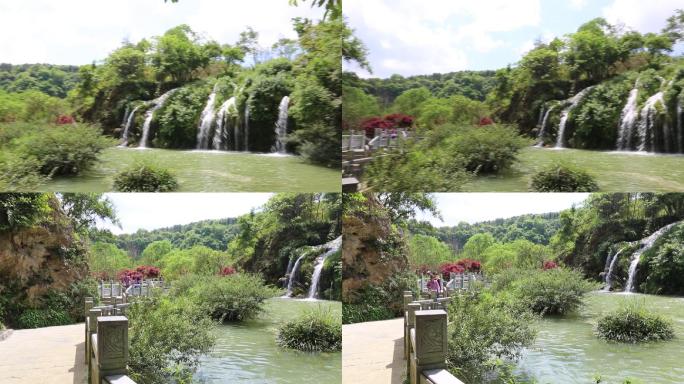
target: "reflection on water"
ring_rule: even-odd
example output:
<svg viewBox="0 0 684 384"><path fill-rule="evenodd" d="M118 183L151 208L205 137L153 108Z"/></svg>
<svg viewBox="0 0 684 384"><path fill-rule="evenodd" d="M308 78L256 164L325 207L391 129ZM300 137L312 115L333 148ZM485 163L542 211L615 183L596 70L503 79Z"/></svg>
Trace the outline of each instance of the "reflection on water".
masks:
<svg viewBox="0 0 684 384"><path fill-rule="evenodd" d="M646 295L619 295L607 293L595 293L590 296L587 307L574 317L562 318L545 318L540 325L540 332L534 346L528 350L518 366L520 373L540 383L590 383L594 377L600 375L605 383L622 383L626 378L636 379L640 382L671 384L684 382L684 302L683 298L661 297ZM649 309L674 319L676 337L673 341L636 345L609 343L598 339L593 333L595 323L598 317L618 307L623 300L644 300Z"/></svg>
<svg viewBox="0 0 684 384"><path fill-rule="evenodd" d="M201 366L196 376L197 381L208 384L223 383L293 384L309 383L336 384L341 383L341 353L307 353L284 349L277 346L275 340L277 329L280 324L296 317L307 309L321 305L330 308L336 315L341 317L341 304L337 302L319 301L305 301L281 298L274 298L267 303L265 312L257 319L243 323L220 326L217 331L217 343L213 352L202 360Z"/></svg>
<svg viewBox="0 0 684 384"><path fill-rule="evenodd" d="M138 161L149 162L172 171L178 180L181 191L192 192L235 192L239 191L260 192L335 192L341 189L339 171L309 164L300 157L288 155L275 156L242 152L200 151L187 151L156 149L148 148L143 150L114 147L104 151L99 162L91 169L76 177L61 177L53 180L42 188L46 191L69 192L106 192L112 190L113 179L116 174Z"/></svg>

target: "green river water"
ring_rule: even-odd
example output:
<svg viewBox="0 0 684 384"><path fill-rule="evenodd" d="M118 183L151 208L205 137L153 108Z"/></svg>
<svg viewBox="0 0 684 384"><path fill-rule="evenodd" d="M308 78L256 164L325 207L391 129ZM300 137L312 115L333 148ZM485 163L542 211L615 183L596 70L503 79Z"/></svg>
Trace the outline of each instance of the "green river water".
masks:
<svg viewBox="0 0 684 384"><path fill-rule="evenodd" d="M541 321L539 334L534 346L528 350L518 365L520 373L540 384L553 383L593 383L594 376L600 375L605 384L620 384L629 378L633 383L656 384L667 384L684 383L684 298L668 297L636 294L630 295L611 293L594 293L589 296L586 307L574 316L565 318L546 318ZM599 339L593 334L595 322L599 316L617 308L623 300L636 300L644 300L648 309L671 318L674 322L676 338L670 341L635 345L605 342Z"/></svg>
<svg viewBox="0 0 684 384"><path fill-rule="evenodd" d="M313 308L319 305L328 308L341 318L341 303L326 301L308 301L279 298L275 298L268 301L262 314L256 319L240 324L221 325L217 330L217 343L212 353L203 359L195 378L200 382L210 384L229 383L272 384L299 384L306 383L337 384L341 383L341 353L306 353L278 347L275 340L277 329L282 323L295 318L309 308Z"/></svg>
<svg viewBox="0 0 684 384"><path fill-rule="evenodd" d="M44 191L71 192L106 192L112 190L113 178L119 172L137 161L148 161L173 172L179 183L179 191L188 192L333 192L341 191L340 174L338 170L312 165L300 157L236 152L167 150L163 149L137 149L116 147L105 150L100 157L100 161L91 169L78 176L56 178L41 188Z"/></svg>
<svg viewBox="0 0 684 384"><path fill-rule="evenodd" d="M465 192L527 192L532 176L546 167L556 162L560 162L573 165L588 172L594 176L602 192L663 192L684 191L684 155L673 155L651 154L632 152L605 152L569 149L559 150L530 147L522 150L518 158L518 162L509 170L500 175L478 177L472 182L463 187Z"/></svg>

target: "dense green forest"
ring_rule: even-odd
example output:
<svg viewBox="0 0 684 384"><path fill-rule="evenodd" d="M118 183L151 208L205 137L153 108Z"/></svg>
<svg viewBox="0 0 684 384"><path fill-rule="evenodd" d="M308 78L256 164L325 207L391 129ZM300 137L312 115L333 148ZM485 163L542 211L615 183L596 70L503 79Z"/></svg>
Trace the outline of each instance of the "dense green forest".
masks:
<svg viewBox="0 0 684 384"><path fill-rule="evenodd" d="M675 46L684 39L684 11L679 10L668 20L665 28L659 33L642 33L611 24L599 17L580 26L577 31L547 42L540 41L515 64L496 71L470 72L404 77L395 75L387 79L362 79L352 73L345 73L343 124L346 129L363 131L371 138L377 129L409 128L414 135L425 139L406 143L389 157L380 157L365 169L364 178L369 186L385 190L456 191L478 176L506 175L523 149L534 144L541 147L674 153L684 152L682 106L684 98L684 61L673 53ZM585 169L575 169L569 164L560 164L560 169L569 181L555 180L551 169L540 171L530 188L539 191L596 191L599 186Z"/></svg>
<svg viewBox="0 0 684 384"><path fill-rule="evenodd" d="M79 81L79 66L73 66L42 64L32 64L14 65L6 63L0 63L0 90L11 93L20 93L28 91L39 91L49 96L64 98L68 95L69 91L75 87Z"/></svg>

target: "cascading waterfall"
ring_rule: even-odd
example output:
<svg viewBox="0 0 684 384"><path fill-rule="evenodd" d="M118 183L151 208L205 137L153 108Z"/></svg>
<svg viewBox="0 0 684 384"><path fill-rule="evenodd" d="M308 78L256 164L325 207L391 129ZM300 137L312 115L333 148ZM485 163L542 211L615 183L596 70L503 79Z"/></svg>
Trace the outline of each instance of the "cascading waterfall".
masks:
<svg viewBox="0 0 684 384"><path fill-rule="evenodd" d="M213 142L213 148L216 150L221 150L227 148L228 144L224 144L227 138L230 127L231 122L229 112L235 109L236 101L235 95L224 103L219 110L216 118L217 122L217 126L216 131L214 135Z"/></svg>
<svg viewBox="0 0 684 384"><path fill-rule="evenodd" d="M289 284L290 278L290 274L292 270L293 264L294 263L291 257L288 262L288 264L285 276L287 277L287 279L284 283L284 288L287 288Z"/></svg>
<svg viewBox="0 0 684 384"><path fill-rule="evenodd" d="M197 149L203 150L205 149L209 149L209 138L211 133L211 129L216 117L216 112L214 111L218 82L214 87L208 98L206 105L201 115L200 124L198 129L197 142Z"/></svg>
<svg viewBox="0 0 684 384"><path fill-rule="evenodd" d="M655 134L654 130L656 122L656 118L658 114L657 105L659 102L665 109L664 97L664 93L660 91L648 99L641 110L639 117L638 130L640 143L639 144L638 150L642 152L652 150L654 149Z"/></svg>
<svg viewBox="0 0 684 384"><path fill-rule="evenodd" d="M542 120L541 126L538 137L538 142L537 146L539 147L543 147L544 143L544 136L545 134L548 121L552 112L556 107L555 105L554 105L547 110Z"/></svg>
<svg viewBox="0 0 684 384"><path fill-rule="evenodd" d="M285 297L291 297L293 292L293 284L300 266L301 262L305 255L301 255L296 261L293 266L288 280L287 291Z"/></svg>
<svg viewBox="0 0 684 384"><path fill-rule="evenodd" d="M586 88L571 98L566 101L571 104L562 111L561 118L558 130L557 140L556 144L556 148L560 149L564 148L565 132L566 127L568 119L570 114L579 104L582 100L594 87L593 86Z"/></svg>
<svg viewBox="0 0 684 384"><path fill-rule="evenodd" d="M143 132L139 148L147 148L148 141L149 137L149 131L155 112L161 108L169 97L177 90L173 89L160 96L160 97L149 102L145 105L153 105L153 107L146 112L146 116L145 121L143 127Z"/></svg>
<svg viewBox="0 0 684 384"><path fill-rule="evenodd" d="M135 115L138 110L141 106L138 106L133 109L128 116L124 128L122 135L122 141L120 145L120 147L126 147L128 144L128 140L129 132L134 120Z"/></svg>
<svg viewBox="0 0 684 384"><path fill-rule="evenodd" d="M323 249L327 249L327 251L317 258L311 280L311 283L307 299L316 299L318 295L318 290L320 278L324 263L327 257L335 253L340 249L342 241L342 237L341 236L326 244L321 247Z"/></svg>
<svg viewBox="0 0 684 384"><path fill-rule="evenodd" d="M629 269L628 278L625 290L625 292L634 292L634 283L638 265L642 254L652 248L656 241L673 227L683 222L683 221L670 224L660 229L649 236L638 242L642 247L633 254Z"/></svg>
<svg viewBox="0 0 684 384"><path fill-rule="evenodd" d="M250 111L249 104L247 104L245 108L244 132L244 149L245 151L249 151L249 129Z"/></svg>
<svg viewBox="0 0 684 384"><path fill-rule="evenodd" d="M623 250L623 248L612 254L612 259L609 253L609 257L607 260L607 269L604 280L605 284L604 291L609 292L612 287L612 277L615 266L618 259Z"/></svg>
<svg viewBox="0 0 684 384"><path fill-rule="evenodd" d="M639 81L638 79L633 89L631 90L626 104L622 111L616 148L621 151L631 149L631 144L633 132L638 118L638 89Z"/></svg>
<svg viewBox="0 0 684 384"><path fill-rule="evenodd" d="M274 152L281 153L286 153L285 145L287 134L289 111L289 103L290 99L289 96L285 96L281 101L279 108L279 112L278 119L275 126L275 131L276 141L274 147Z"/></svg>

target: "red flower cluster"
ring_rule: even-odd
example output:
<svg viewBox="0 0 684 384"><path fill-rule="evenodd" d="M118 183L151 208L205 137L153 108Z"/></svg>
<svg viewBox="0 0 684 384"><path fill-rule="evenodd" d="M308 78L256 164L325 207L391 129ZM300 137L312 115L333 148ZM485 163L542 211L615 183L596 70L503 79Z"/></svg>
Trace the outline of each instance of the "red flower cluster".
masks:
<svg viewBox="0 0 684 384"><path fill-rule="evenodd" d="M403 114L391 114L384 117L372 117L365 120L361 123L361 128L365 131L367 136L373 137L375 133L375 129L409 128L413 126L414 117Z"/></svg>
<svg viewBox="0 0 684 384"><path fill-rule="evenodd" d="M125 269L118 273L117 278L121 284L127 287L135 283L139 283L144 279L144 275L136 270Z"/></svg>
<svg viewBox="0 0 684 384"><path fill-rule="evenodd" d="M150 266L140 266L136 268L136 271L140 273L146 278L156 278L160 276L160 269L156 267Z"/></svg>
<svg viewBox="0 0 684 384"><path fill-rule="evenodd" d="M469 259L463 259L453 263L446 263L439 267L442 274L456 273L458 274L466 272L471 272L476 273L481 271L481 262Z"/></svg>
<svg viewBox="0 0 684 384"><path fill-rule="evenodd" d="M482 117L484 118L481 118L478 124L480 126L486 126L494 124L494 122L491 118L487 117Z"/></svg>
<svg viewBox="0 0 684 384"><path fill-rule="evenodd" d="M65 115L60 115L56 120L56 124L60 125L73 124L75 123L75 119L71 116Z"/></svg>
<svg viewBox="0 0 684 384"><path fill-rule="evenodd" d="M559 267L558 264L553 261L552 261L549 260L544 262L543 267L544 270L550 270L555 269Z"/></svg>
<svg viewBox="0 0 684 384"><path fill-rule="evenodd" d="M236 273L238 271L233 267L229 267L229 266L227 267L223 267L220 272L220 276L228 276Z"/></svg>

